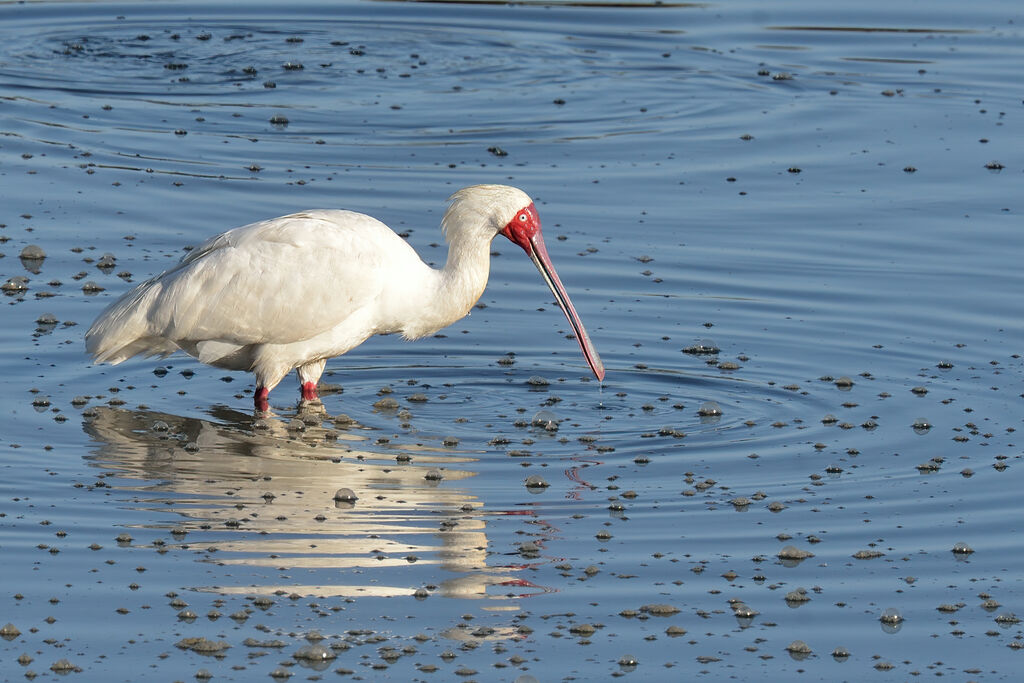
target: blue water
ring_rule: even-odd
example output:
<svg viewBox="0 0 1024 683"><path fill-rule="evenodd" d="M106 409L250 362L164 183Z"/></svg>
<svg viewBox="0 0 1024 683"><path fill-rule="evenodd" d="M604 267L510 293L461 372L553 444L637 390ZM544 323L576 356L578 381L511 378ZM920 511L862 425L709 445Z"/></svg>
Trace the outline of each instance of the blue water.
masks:
<svg viewBox="0 0 1024 683"><path fill-rule="evenodd" d="M475 4L384 2L304 3L0 4L0 279L27 277L27 290L3 294L0 359L0 548L5 564L0 619L21 633L0 642L0 679L59 676L50 667L66 658L85 680L188 680L205 670L219 680L348 675L374 680L601 680L621 675L673 681L699 678L851 680L950 676L957 680L1015 680L1024 643L1018 506L1022 383L1019 245L1024 136L1019 70L1024 54L1018 3L972 3ZM603 385L593 380L546 289L516 246L499 239L483 306L436 337L413 343L379 337L328 364L322 410L298 409L291 379L271 394L274 417L253 421L250 376L205 367L186 357L92 366L81 339L91 320L123 291L174 263L187 247L230 227L307 208L353 208L385 220L434 265L446 256L437 225L451 191L481 181L518 185L536 199L552 258L609 370ZM338 657L315 666L292 655L318 641ZM184 648L198 636L231 646L208 655ZM799 562L776 557L788 544L815 554ZM46 251L42 263L18 259L29 244ZM554 415L556 431L531 424L542 410ZM697 342L718 346L717 355L684 353ZM342 486L359 496L352 506L332 499ZM742 601L758 614L737 617L730 601ZM806 658L785 649L798 639L812 649ZM879 621L890 607L904 618L896 626ZM810 602L785 600L798 587ZM712 400L722 415L698 414Z"/></svg>

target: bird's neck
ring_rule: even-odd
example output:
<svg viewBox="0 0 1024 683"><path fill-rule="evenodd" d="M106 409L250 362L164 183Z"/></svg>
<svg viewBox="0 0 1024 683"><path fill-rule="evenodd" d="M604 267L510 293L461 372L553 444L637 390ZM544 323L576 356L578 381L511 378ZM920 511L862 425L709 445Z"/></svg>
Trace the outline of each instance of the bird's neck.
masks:
<svg viewBox="0 0 1024 683"><path fill-rule="evenodd" d="M442 270L431 270L432 275L428 283L423 283L418 291L406 291L404 300L398 305L406 312L400 318L402 322L400 328L405 338L414 339L432 334L464 317L471 309L485 289L489 273L490 241L474 240L455 240L450 244L446 264Z"/></svg>
<svg viewBox="0 0 1024 683"><path fill-rule="evenodd" d="M447 303L447 307L453 316L446 324L450 324L465 316L483 293L489 277L490 253L490 241L472 240L453 240L450 245L446 263L441 272L440 295Z"/></svg>

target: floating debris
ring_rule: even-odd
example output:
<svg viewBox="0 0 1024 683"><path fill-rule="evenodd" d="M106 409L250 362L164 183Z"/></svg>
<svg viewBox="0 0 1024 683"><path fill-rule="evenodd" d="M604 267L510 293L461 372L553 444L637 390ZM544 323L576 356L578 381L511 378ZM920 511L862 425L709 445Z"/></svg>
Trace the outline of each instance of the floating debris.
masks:
<svg viewBox="0 0 1024 683"><path fill-rule="evenodd" d="M21 276L15 276L10 278L0 286L0 290L7 294L15 294L27 291L28 287L28 278Z"/></svg>
<svg viewBox="0 0 1024 683"><path fill-rule="evenodd" d="M781 549L777 555L778 559L791 560L801 560L814 557L814 553L807 550L800 549L792 545L787 545Z"/></svg>
<svg viewBox="0 0 1024 683"><path fill-rule="evenodd" d="M174 644L180 649L193 651L200 654L213 654L222 652L230 648L230 644L223 640L212 641L204 637L186 637Z"/></svg>
<svg viewBox="0 0 1024 683"><path fill-rule="evenodd" d="M334 660L337 656L333 650L320 644L311 644L301 648L294 653L292 657L298 660L313 662L321 662Z"/></svg>
<svg viewBox="0 0 1024 683"><path fill-rule="evenodd" d="M898 609L894 608L887 608L880 615L879 620L884 623L893 625L898 624L904 621L904 618Z"/></svg>
<svg viewBox="0 0 1024 683"><path fill-rule="evenodd" d="M555 414L550 411L543 410L536 413L533 417L531 421L532 426L541 428L547 431L552 432L557 431L559 426L560 421Z"/></svg>
<svg viewBox="0 0 1024 683"><path fill-rule="evenodd" d="M40 261L45 259L47 255L41 246L31 244L24 247L20 253L19 258L24 261Z"/></svg>
<svg viewBox="0 0 1024 683"><path fill-rule="evenodd" d="M736 601L730 605L735 617L742 619L752 619L761 613L740 601Z"/></svg>
<svg viewBox="0 0 1024 683"><path fill-rule="evenodd" d="M657 603L653 604L648 604L641 607L639 611L657 616L670 616L679 613L680 609L670 604Z"/></svg>
<svg viewBox="0 0 1024 683"><path fill-rule="evenodd" d="M692 355L712 355L720 353L720 349L711 339L703 339L683 348L681 352Z"/></svg>
<svg viewBox="0 0 1024 683"><path fill-rule="evenodd" d="M527 477L524 483L527 489L545 489L551 485L540 475L533 474Z"/></svg>
<svg viewBox="0 0 1024 683"><path fill-rule="evenodd" d="M51 664L50 669L56 673L61 674L65 674L69 672L82 672L81 668L75 665L67 659L61 659Z"/></svg>
<svg viewBox="0 0 1024 683"><path fill-rule="evenodd" d="M698 415L703 417L720 416L724 413L718 403L714 401L707 401L700 406L697 412Z"/></svg>
<svg viewBox="0 0 1024 683"><path fill-rule="evenodd" d="M569 632L575 635L586 637L593 635L597 629L592 624L588 624L576 624L570 627Z"/></svg>
<svg viewBox="0 0 1024 683"><path fill-rule="evenodd" d="M333 497L334 500L340 502L353 503L359 498L351 488L344 487L338 489L335 493Z"/></svg>

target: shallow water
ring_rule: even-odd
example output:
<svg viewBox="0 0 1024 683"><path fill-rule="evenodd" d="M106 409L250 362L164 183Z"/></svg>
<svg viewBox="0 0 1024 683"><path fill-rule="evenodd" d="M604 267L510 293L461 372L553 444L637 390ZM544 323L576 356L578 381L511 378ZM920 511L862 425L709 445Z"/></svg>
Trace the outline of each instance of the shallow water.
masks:
<svg viewBox="0 0 1024 683"><path fill-rule="evenodd" d="M5 569L0 618L21 633L0 640L0 678L55 677L63 659L90 680L239 680L346 675L397 680L604 679L610 677L852 680L947 675L959 680L1014 680L1024 644L1019 505L1022 380L1019 245L1022 176L1021 11L1015 2L863 3L594 4L260 3L242 11L227 3L0 3L0 281L24 276L28 289L5 294L0 340L0 543ZM273 417L253 420L250 377L202 366L184 356L93 367L83 355L82 334L105 305L209 235L227 228L309 207L345 207L373 214L405 234L429 263L445 259L437 224L452 190L481 181L515 184L536 197L552 257L609 370L603 386L592 379L544 286L514 245L496 241L490 284L475 312L437 337L411 343L380 337L329 364L323 406L297 406L290 379L271 394ZM316 641L337 657L315 662L293 656ZM802 560L778 558L786 545L814 554ZM18 259L29 244L45 250L44 261ZM683 352L702 342L721 348L715 355ZM902 623L882 623L884 610L898 609ZM786 650L797 639L811 648L808 656ZM343 486L359 499L334 501ZM722 414L698 414L711 401Z"/></svg>

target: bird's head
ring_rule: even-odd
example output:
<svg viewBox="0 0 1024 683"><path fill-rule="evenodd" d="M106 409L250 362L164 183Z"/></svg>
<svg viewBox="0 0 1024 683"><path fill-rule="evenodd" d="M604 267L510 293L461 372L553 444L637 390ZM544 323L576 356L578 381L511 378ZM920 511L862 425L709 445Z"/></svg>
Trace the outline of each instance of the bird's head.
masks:
<svg viewBox="0 0 1024 683"><path fill-rule="evenodd" d="M605 372L603 365L559 278L549 257L542 237L540 220L535 205L528 195L517 188L499 185L477 185L461 189L450 197L451 203L442 221L442 228L448 241L453 242L471 234L480 235L488 240L500 234L522 248L535 264L568 319L586 360L597 378L603 379Z"/></svg>
<svg viewBox="0 0 1024 683"><path fill-rule="evenodd" d="M541 238L541 226L539 217L533 201L516 211L513 218L506 223L499 233L522 248L530 255L534 249L533 241Z"/></svg>
<svg viewBox="0 0 1024 683"><path fill-rule="evenodd" d="M441 226L447 241L452 242L463 236L476 235L480 238L489 239L506 231L529 206L533 219L525 222L535 224L535 233L540 231L540 223L531 199L525 192L513 187L501 185L476 185L460 189L449 198L450 204L442 220ZM505 235L516 242L509 234Z"/></svg>

